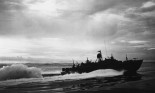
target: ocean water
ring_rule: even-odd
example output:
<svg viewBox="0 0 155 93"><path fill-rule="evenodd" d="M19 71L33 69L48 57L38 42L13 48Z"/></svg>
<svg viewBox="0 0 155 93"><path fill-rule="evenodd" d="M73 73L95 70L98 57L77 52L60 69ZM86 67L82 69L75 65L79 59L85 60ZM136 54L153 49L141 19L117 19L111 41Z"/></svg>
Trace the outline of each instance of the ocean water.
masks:
<svg viewBox="0 0 155 93"><path fill-rule="evenodd" d="M138 71L139 74L137 76L129 77L121 76L123 75L123 71L118 71L110 69L102 69L98 70L88 73L78 74L78 73L63 75L53 76L53 74L60 74L63 67L71 67L72 64L68 63L35 63L15 64L0 64L0 93L6 92L10 93L11 92L15 92L16 93L17 91L20 93L24 92L29 93L29 92L40 93L54 92L57 93L63 93L71 91L75 91L83 89L87 89L93 87L99 87L104 86L104 88L108 88L109 85L112 85L120 83L129 82L143 79L154 78L155 74L155 63L153 62L144 62L141 67ZM85 85L81 86L81 83ZM88 81L90 84L87 85Z"/></svg>

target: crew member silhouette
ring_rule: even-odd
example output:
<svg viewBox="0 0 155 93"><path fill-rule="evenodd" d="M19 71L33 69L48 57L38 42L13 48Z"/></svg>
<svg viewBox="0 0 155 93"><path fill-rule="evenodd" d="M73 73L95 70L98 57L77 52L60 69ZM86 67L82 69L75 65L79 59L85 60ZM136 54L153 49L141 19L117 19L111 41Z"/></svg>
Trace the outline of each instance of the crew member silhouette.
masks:
<svg viewBox="0 0 155 93"><path fill-rule="evenodd" d="M97 52L100 52L97 54L97 58L98 62L101 62L102 60L102 55L101 50Z"/></svg>

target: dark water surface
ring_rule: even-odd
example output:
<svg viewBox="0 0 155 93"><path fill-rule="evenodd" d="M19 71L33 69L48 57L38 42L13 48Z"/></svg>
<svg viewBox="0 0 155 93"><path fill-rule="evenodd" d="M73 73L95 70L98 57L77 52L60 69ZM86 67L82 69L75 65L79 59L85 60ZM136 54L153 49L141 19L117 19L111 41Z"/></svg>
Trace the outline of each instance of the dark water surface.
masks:
<svg viewBox="0 0 155 93"><path fill-rule="evenodd" d="M21 79L11 80L1 81L0 84L0 93L80 93L78 92L85 93L94 92L98 93L99 92L103 93L103 91L106 93L114 93L113 88L118 85L123 84L127 84L127 85L133 82L143 82L143 80L155 79L155 63L151 62L146 63L144 62L141 67L138 71L138 74L130 76L126 76L122 75L122 72L118 72L113 70L103 70L95 71L91 73L83 74L76 74L61 76L47 77L41 78L37 78ZM49 65L46 65L48 66L41 64L43 65L35 66L44 69L44 71L47 71L47 68L52 69L54 68L49 68ZM55 65L53 66L57 67L57 70L61 70L61 67L63 67L61 63L61 66ZM135 90L142 93L146 93L138 90Z"/></svg>

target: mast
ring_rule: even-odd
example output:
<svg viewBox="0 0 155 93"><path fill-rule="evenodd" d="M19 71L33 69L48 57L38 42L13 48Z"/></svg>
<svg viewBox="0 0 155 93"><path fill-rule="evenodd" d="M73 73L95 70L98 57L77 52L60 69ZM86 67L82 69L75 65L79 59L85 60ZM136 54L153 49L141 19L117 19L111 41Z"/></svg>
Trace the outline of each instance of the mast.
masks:
<svg viewBox="0 0 155 93"><path fill-rule="evenodd" d="M128 60L127 53L126 55L126 60Z"/></svg>
<svg viewBox="0 0 155 93"><path fill-rule="evenodd" d="M73 64L72 68L75 68L75 64L73 59Z"/></svg>

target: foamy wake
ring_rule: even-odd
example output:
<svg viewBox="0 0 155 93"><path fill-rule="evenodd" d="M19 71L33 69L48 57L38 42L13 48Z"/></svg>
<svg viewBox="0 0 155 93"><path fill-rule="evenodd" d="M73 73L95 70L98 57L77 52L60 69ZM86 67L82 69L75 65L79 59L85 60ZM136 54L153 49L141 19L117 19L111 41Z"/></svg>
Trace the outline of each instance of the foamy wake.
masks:
<svg viewBox="0 0 155 93"><path fill-rule="evenodd" d="M60 76L46 77L45 76L44 81L49 81L64 80L74 80L85 79L89 78L102 77L111 77L121 75L123 75L124 71L118 71L111 69L103 69L99 70L93 71L89 73L84 73L80 74L78 73L68 74L61 76L60 74Z"/></svg>
<svg viewBox="0 0 155 93"><path fill-rule="evenodd" d="M27 67L26 65L20 64L14 64L10 66L4 66L1 68L0 69L0 80L16 79L25 78L41 78L42 77L41 70L35 67Z"/></svg>
<svg viewBox="0 0 155 93"><path fill-rule="evenodd" d="M57 77L56 76L57 80L59 77L60 81L62 78L62 80L69 79L83 79L97 77L110 77L114 76L123 75L123 72L125 71L118 71L111 69L103 69L99 70L93 71L89 73L85 73L79 74L80 73L69 74Z"/></svg>

